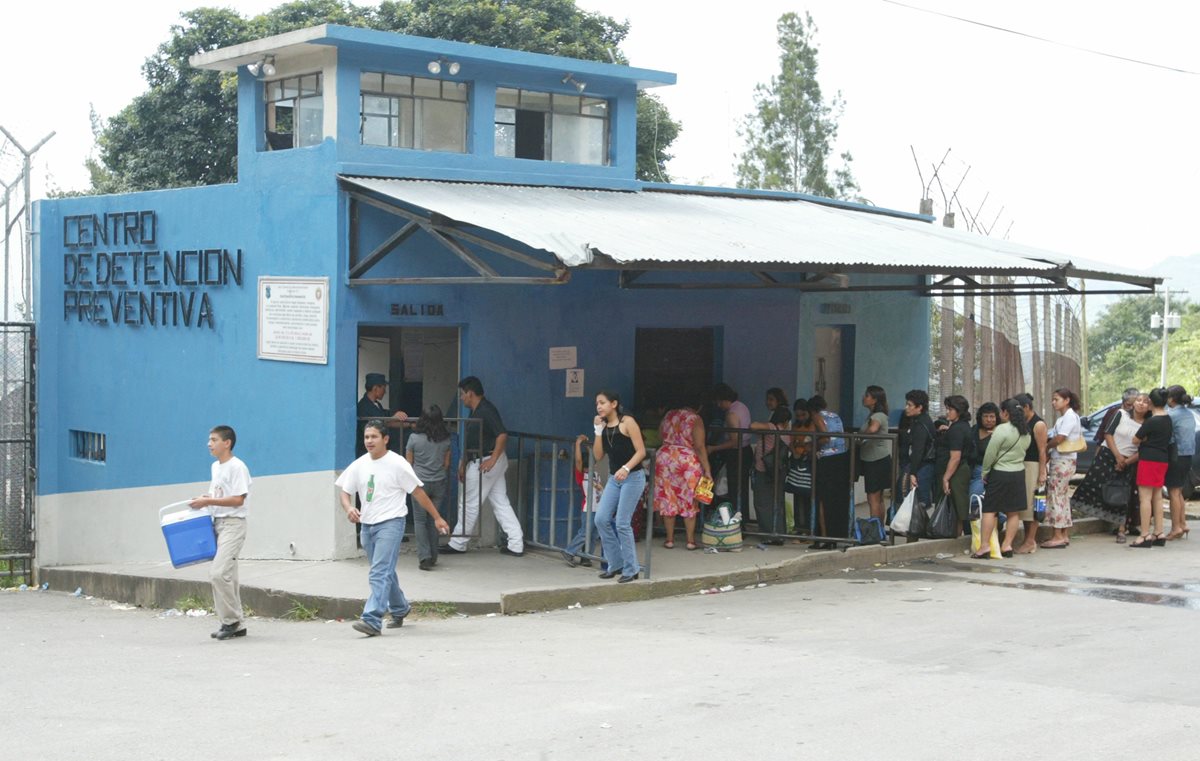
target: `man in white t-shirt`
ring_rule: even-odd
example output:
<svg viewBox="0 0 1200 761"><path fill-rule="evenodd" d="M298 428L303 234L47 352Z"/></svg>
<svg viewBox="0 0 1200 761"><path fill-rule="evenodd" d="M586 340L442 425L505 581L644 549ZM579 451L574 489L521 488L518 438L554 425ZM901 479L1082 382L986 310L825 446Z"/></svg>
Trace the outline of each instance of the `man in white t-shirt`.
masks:
<svg viewBox="0 0 1200 761"><path fill-rule="evenodd" d="M405 458L389 450L386 424L381 420L370 420L364 428L364 442L367 452L352 463L335 482L341 488L340 500L349 520L362 525L361 542L370 562L369 578L370 592L361 619L352 624L354 629L370 637L380 635L385 612L392 616L387 628L399 628L411 608L399 585L395 570L407 516L406 496L411 494L418 505L430 515L439 534L448 535L449 528L425 492L412 467ZM354 506L353 494L359 495L361 511Z"/></svg>
<svg viewBox="0 0 1200 761"><path fill-rule="evenodd" d="M212 563L210 575L215 611L221 623L219 630L211 634L214 639L223 640L246 636L238 579L237 556L245 541L247 507L251 478L248 467L232 453L237 440L233 427L218 425L209 432L208 449L216 460L211 467L211 481L208 493L189 501L193 509L211 508L217 541L217 551Z"/></svg>

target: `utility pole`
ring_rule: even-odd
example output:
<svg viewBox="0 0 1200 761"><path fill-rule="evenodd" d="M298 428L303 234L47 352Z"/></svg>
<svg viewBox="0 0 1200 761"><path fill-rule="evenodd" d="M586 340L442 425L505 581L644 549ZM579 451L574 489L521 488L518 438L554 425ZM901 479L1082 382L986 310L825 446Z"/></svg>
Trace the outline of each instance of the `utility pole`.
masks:
<svg viewBox="0 0 1200 761"><path fill-rule="evenodd" d="M1086 294L1085 282L1081 277L1080 286L1081 304L1080 308L1081 330L1081 356L1080 363L1081 371L1080 376L1081 380L1080 384L1081 398L1083 409L1086 415L1091 409L1089 401L1089 384L1087 327Z"/></svg>
<svg viewBox="0 0 1200 761"><path fill-rule="evenodd" d="M1164 306L1162 315L1152 315L1151 324L1152 329L1159 328L1161 323L1162 333L1162 350L1160 374L1160 387L1166 387L1167 369L1168 343L1169 330L1180 326L1180 316L1170 314L1169 307L1170 291L1169 287L1164 287ZM1175 293L1185 293L1185 291L1178 291Z"/></svg>

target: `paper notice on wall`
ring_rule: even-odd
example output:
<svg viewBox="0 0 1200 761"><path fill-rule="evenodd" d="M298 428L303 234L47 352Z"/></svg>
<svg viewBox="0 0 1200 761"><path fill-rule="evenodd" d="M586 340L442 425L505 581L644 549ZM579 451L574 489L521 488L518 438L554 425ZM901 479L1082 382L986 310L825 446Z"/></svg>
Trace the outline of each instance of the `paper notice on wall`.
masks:
<svg viewBox="0 0 1200 761"><path fill-rule="evenodd" d="M258 357L262 359L325 364L328 360L328 278L274 277L261 276L259 280L258 309Z"/></svg>
<svg viewBox="0 0 1200 761"><path fill-rule="evenodd" d="M566 377L566 398L581 398L584 396L585 370L577 368L572 368L567 370Z"/></svg>
<svg viewBox="0 0 1200 761"><path fill-rule="evenodd" d="M574 368L577 364L577 347L573 346L567 346L565 347L550 347L549 352L549 369L569 369Z"/></svg>

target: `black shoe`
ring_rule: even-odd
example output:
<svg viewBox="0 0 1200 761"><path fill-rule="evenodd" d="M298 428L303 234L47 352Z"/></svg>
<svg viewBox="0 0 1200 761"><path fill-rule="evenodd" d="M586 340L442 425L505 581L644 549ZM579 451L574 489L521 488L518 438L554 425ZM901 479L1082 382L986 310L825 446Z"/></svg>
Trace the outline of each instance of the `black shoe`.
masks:
<svg viewBox="0 0 1200 761"><path fill-rule="evenodd" d="M240 624L233 624L223 628L214 634L214 638L221 641L239 637L243 637L247 635L247 629Z"/></svg>
<svg viewBox="0 0 1200 761"><path fill-rule="evenodd" d="M434 561L428 558L419 560L418 566L420 570L425 571L430 571L433 569Z"/></svg>
<svg viewBox="0 0 1200 761"><path fill-rule="evenodd" d="M405 618L407 614L398 617L393 614L386 624L386 628L395 629L403 627Z"/></svg>
<svg viewBox="0 0 1200 761"><path fill-rule="evenodd" d="M466 554L468 550L462 549L457 549L450 545L445 545L443 546L439 546L438 550L439 554L445 553L452 554Z"/></svg>
<svg viewBox="0 0 1200 761"><path fill-rule="evenodd" d="M216 639L221 633L230 629L236 628L237 624L221 624L218 630L210 634L210 637Z"/></svg>
<svg viewBox="0 0 1200 761"><path fill-rule="evenodd" d="M570 553L561 550L560 554L566 564L571 567L576 567L577 563L576 557Z"/></svg>
<svg viewBox="0 0 1200 761"><path fill-rule="evenodd" d="M638 579L641 573L635 573L634 575L630 576L623 575L618 579L618 583L627 583Z"/></svg>
<svg viewBox="0 0 1200 761"><path fill-rule="evenodd" d="M605 570L598 574L599 578L604 579L611 579L619 575L617 571Z"/></svg>
<svg viewBox="0 0 1200 761"><path fill-rule="evenodd" d="M499 549L501 554L509 555L515 557L522 557L525 555L525 551L518 552L511 550L506 546Z"/></svg>
<svg viewBox="0 0 1200 761"><path fill-rule="evenodd" d="M380 629L374 627L362 620L357 620L352 623L353 629L369 637L375 637L380 635L381 633Z"/></svg>
<svg viewBox="0 0 1200 761"><path fill-rule="evenodd" d="M585 557L581 557L578 561L578 565L585 567L590 567L593 565L591 559Z"/></svg>

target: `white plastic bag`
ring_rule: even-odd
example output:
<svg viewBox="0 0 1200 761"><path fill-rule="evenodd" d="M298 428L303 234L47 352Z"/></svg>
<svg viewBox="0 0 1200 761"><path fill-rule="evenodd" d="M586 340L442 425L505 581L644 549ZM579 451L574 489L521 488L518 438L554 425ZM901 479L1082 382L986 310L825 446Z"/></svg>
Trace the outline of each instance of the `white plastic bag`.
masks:
<svg viewBox="0 0 1200 761"><path fill-rule="evenodd" d="M916 502L916 489L910 489L902 502L889 526L890 530L898 535L907 535L909 530L912 515Z"/></svg>

